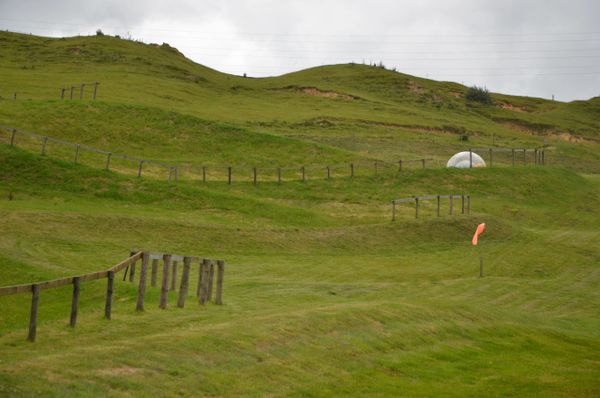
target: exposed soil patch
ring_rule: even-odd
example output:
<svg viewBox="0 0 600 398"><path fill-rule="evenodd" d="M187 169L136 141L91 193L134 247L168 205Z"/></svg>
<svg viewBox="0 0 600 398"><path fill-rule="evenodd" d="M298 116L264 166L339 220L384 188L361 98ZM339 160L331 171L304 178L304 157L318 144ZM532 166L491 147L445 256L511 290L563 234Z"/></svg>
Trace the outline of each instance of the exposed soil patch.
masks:
<svg viewBox="0 0 600 398"><path fill-rule="evenodd" d="M520 113L526 113L530 112L530 110L524 107L517 106L506 102L498 101L497 100L497 104L503 109L504 109Z"/></svg>
<svg viewBox="0 0 600 398"><path fill-rule="evenodd" d="M407 83L407 85L409 92L420 95L426 93L427 91L426 89L417 85L417 83L411 80L410 79Z"/></svg>
<svg viewBox="0 0 600 398"><path fill-rule="evenodd" d="M106 376L126 376L136 374L142 371L142 370L143 369L124 366L125 367L111 368L106 368L98 370L98 374Z"/></svg>
<svg viewBox="0 0 600 398"><path fill-rule="evenodd" d="M291 91L296 92L310 96L333 98L347 100L358 100L362 98L353 95L331 91L322 90L314 87L288 86L286 87L272 89L278 91Z"/></svg>

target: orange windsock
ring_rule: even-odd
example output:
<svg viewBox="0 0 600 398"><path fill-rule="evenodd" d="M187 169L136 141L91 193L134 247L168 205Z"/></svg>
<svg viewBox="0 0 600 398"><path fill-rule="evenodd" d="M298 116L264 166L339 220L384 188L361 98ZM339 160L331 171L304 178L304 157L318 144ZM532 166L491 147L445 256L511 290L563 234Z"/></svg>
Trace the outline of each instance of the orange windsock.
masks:
<svg viewBox="0 0 600 398"><path fill-rule="evenodd" d="M486 224L484 223L480 223L482 224L479 224L472 239L472 243L473 245L477 245L478 243L478 236L485 232L486 226Z"/></svg>

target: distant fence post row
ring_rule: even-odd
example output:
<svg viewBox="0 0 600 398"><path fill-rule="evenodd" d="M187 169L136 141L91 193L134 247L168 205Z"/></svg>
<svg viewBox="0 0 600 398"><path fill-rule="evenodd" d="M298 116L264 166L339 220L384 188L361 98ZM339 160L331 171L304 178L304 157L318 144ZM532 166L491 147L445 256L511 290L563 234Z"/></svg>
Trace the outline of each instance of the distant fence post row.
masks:
<svg viewBox="0 0 600 398"><path fill-rule="evenodd" d="M84 95L85 87L93 86L92 100L96 100L98 90L99 82L92 83L82 83L78 85L72 86L65 88L61 88L60 95L60 99L63 100L65 99L65 93L68 91L69 100L70 98L72 101L77 94L75 90L78 89L79 93L79 99L82 100L84 99Z"/></svg>
<svg viewBox="0 0 600 398"><path fill-rule="evenodd" d="M454 199L461 199L460 207L461 214L470 214L471 206L471 199L470 195L437 195L435 196L418 196L399 199L395 199L391 201L392 209L392 221L396 221L397 217L397 210L396 206L403 203L415 203L415 218L419 218L420 204L421 202L431 200L436 200L436 211L437 217L441 217L441 199L449 199L449 214L453 216L454 203Z"/></svg>
<svg viewBox="0 0 600 398"><path fill-rule="evenodd" d="M177 260L181 259L184 265L178 297L177 306L183 308L188 292L190 271L192 262L199 262L199 283L197 296L199 303L203 305L212 299L214 268L215 261L187 256L173 256L169 254L153 254L146 251L131 252L131 256L107 270L78 276L29 284L0 287L0 296L12 295L31 291L32 296L28 336L27 341L36 341L39 300L41 290L50 289L72 284L73 290L69 326L75 328L77 320L81 282L97 280L103 278L107 278L107 286L104 313L105 319L110 320L112 312L114 289L115 274L124 269L124 281L130 269L130 281L133 282L137 262L141 259L141 267L137 294L136 311L144 311L146 284L149 263L152 259L152 273L151 286L156 287L156 276L159 256L164 262L163 282L161 292L159 308L166 309L169 289L168 284L169 269L172 259L175 259L173 263L173 286L175 285L176 275L175 269ZM216 260L217 273L215 303L221 306L225 263L221 260Z"/></svg>
<svg viewBox="0 0 600 398"><path fill-rule="evenodd" d="M468 148L469 156L469 164L470 168L473 168L473 153L476 151L483 155L484 154L488 155L487 167L493 167L494 157L494 153L510 153L510 162L513 167L520 161L526 167L528 163L528 153L533 155L533 165L545 165L545 147L541 147L529 149L525 148L494 148L490 147L488 148Z"/></svg>

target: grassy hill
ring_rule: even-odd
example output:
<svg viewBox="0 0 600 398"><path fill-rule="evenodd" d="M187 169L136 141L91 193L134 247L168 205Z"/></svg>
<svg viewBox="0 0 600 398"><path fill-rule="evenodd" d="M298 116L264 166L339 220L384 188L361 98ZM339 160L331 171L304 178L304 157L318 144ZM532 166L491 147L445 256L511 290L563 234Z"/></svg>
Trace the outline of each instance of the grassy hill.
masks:
<svg viewBox="0 0 600 398"><path fill-rule="evenodd" d="M190 298L184 309L175 308L173 294L167 311L158 310L158 289L149 289L145 314L134 313L135 285L117 279L113 321L102 320L105 280L83 284L79 325L73 330L67 327L71 293L68 287L42 292L37 343L25 343L30 295L0 297L0 396L382 396L597 396L600 392L600 254L599 99L566 103L493 94L494 107L465 102L464 86L435 82L363 65L329 65L274 78L256 79L226 75L191 62L170 46L138 43L105 36L54 39L0 32L0 124L122 153L175 164L294 166L430 157L441 165L453 152L472 146L537 146L549 141L549 165L461 170L434 168L300 181L225 182L140 178L104 169L89 159L73 165L71 155L51 146L43 157L36 146L0 144L0 285L25 283L104 269L126 257L133 246L160 252L185 253L226 260L224 306L199 306ZM464 193L472 196L472 213L449 215L447 202L437 218L434 202L424 203L419 220L410 205L399 207L398 221L390 222L390 199L409 196ZM101 81L99 100L59 100L61 86ZM471 233L480 221L489 226L478 248L470 246ZM484 259L486 277L478 278L480 254Z"/></svg>

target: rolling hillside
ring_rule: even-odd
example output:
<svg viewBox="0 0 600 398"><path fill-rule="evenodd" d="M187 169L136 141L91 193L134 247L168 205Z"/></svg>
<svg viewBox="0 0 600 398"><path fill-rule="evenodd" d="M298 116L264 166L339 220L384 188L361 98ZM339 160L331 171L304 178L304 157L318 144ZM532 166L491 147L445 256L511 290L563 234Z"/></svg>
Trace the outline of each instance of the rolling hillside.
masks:
<svg viewBox="0 0 600 398"><path fill-rule="evenodd" d="M432 167L359 173L353 178L341 174L332 179L287 177L283 184L268 178L255 185L249 180L203 182L184 178L177 181L104 170L102 161L84 157L75 165L71 153L50 145L42 156L38 144L9 146L7 134L0 135L0 286L26 283L102 270L124 259L135 246L158 252L185 253L226 260L224 305L199 306L191 298L184 309L176 308L171 294L167 311L158 309L158 289L149 289L144 313L135 313L136 286L117 278L113 320L102 319L106 281L83 284L78 327L69 329L70 287L42 291L37 342L25 342L31 295L0 296L0 396L311 396L447 396L592 397L600 395L600 147L600 99L564 103L492 93L496 105L484 106L464 101L465 86L436 82L364 65L325 66L273 78L257 79L227 75L193 63L169 45L150 45L104 36L52 39L0 31L0 124L110 151L174 164L277 167L432 158ZM470 147L541 147L546 139L548 164L511 167L509 160L487 169L452 170L441 167L452 153ZM390 200L404 196L469 194L473 200L470 214L450 213L446 201L438 218L434 202L423 203L417 220L412 205L399 206L397 222L390 222ZM100 81L98 99L60 99L61 87ZM470 246L470 237L480 221L489 227L477 248ZM479 278L479 256L484 257L485 277Z"/></svg>

